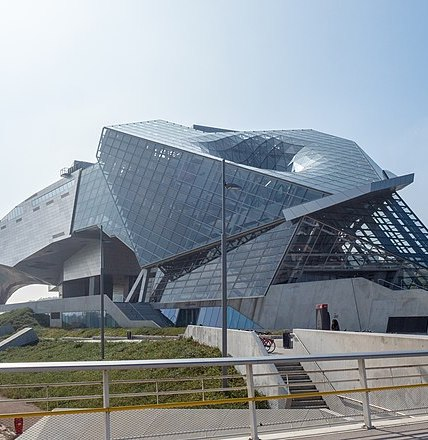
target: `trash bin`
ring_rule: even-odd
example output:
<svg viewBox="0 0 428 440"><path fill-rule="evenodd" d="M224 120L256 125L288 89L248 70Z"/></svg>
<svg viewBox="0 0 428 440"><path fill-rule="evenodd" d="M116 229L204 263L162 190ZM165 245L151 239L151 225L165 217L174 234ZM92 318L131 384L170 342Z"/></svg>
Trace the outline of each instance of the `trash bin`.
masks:
<svg viewBox="0 0 428 440"><path fill-rule="evenodd" d="M130 340L132 339L132 332L131 331L127 331L127 339Z"/></svg>
<svg viewBox="0 0 428 440"><path fill-rule="evenodd" d="M289 349L293 348L293 343L292 339L291 330L285 330L283 333L283 348L285 349Z"/></svg>

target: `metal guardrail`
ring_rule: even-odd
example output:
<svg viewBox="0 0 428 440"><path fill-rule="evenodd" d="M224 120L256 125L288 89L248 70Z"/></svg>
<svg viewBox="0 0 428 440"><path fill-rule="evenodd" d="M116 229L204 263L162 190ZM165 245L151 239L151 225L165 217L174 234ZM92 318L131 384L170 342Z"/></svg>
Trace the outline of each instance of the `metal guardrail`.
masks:
<svg viewBox="0 0 428 440"><path fill-rule="evenodd" d="M379 279L378 278L377 283L385 287L389 288L393 290L400 290L419 289L427 291L428 291L428 288L417 283L413 281L408 285L406 285L402 279L400 284L393 283L383 279Z"/></svg>
<svg viewBox="0 0 428 440"><path fill-rule="evenodd" d="M97 413L103 413L104 439L111 440L112 415L118 412L153 409L194 408L218 405L244 403L248 404L249 430L252 439L258 439L259 425L255 402L293 399L313 397L321 395L325 397L334 396L354 402L362 407L364 424L368 428L373 428L372 415L374 410L381 410L387 412L388 408L370 403L369 398L370 393L424 388L428 386L428 379L425 373L428 362L428 351L391 351L379 353L346 353L319 355L250 357L143 360L64 362L0 363L0 374L21 373L87 371L98 371L102 373L102 381L83 382L73 382L38 384L39 387L72 386L85 384L102 386L102 393L96 395L52 398L53 401L92 398L102 398L102 408L43 411L23 413L0 414L0 419L19 417L50 417ZM115 381L111 379L111 374L118 370L134 370L205 367L221 367L239 365L245 365L246 372L245 377L247 396L216 399L205 399L208 393L226 390L217 386L206 387L203 381L214 377L202 378L201 387L196 389L168 392L163 394L201 393L201 400L188 400L163 403L156 399L157 403L127 406L111 406L111 399L117 397L111 390L115 383L142 383L134 380ZM306 369L307 374L323 374L323 379L320 383L312 382L316 385L327 384L326 379L329 374L343 373L352 376L338 379L327 383L334 389L312 392L302 392L291 394L280 394L273 396L256 396L254 385L255 366L272 363L281 364L302 363L306 365L313 363L317 366L316 370ZM392 378L411 381L417 379L419 383L404 383L376 386L369 386L367 382ZM366 360L396 360L412 358L400 364L374 365L366 366ZM325 362L335 362L332 368L324 368L321 372L318 367ZM415 369L416 366L419 373L411 372L407 375L402 369ZM356 393L360 394L360 399L346 397ZM132 396L137 393L121 393L120 397ZM351 381L357 381L358 386L348 387ZM337 367L337 362L345 362L345 367ZM144 394L162 394L157 385L156 392ZM11 386L24 387L29 385L20 383ZM401 416L406 413L397 410L396 414ZM201 377L188 378L197 382ZM177 383L187 378L175 378ZM337 386L344 383L347 388ZM8 387L4 384L0 388L0 395L2 388ZM33 401L43 401L43 399L33 399ZM396 374L390 373L397 368ZM289 375L298 374L290 371ZM374 370L378 375L373 377Z"/></svg>

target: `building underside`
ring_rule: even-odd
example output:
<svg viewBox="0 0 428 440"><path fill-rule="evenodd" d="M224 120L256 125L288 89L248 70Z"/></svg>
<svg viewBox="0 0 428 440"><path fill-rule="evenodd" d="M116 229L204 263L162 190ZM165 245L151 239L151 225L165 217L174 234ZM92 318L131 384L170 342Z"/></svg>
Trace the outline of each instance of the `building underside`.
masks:
<svg viewBox="0 0 428 440"><path fill-rule="evenodd" d="M61 172L61 179L22 202L0 221L0 302L4 304L13 292L24 285L39 283L53 285L62 299L100 295L101 248L103 252L104 293L125 311L123 303L142 304L162 312L167 323L180 325L189 324L220 325L221 271L222 184L236 189L226 189L228 325L235 328L294 327L293 317L269 321L271 298L279 295L285 303L290 292L313 290L343 280L363 279L394 295L416 290L424 292L428 289L428 234L425 227L397 193L413 181L413 175L399 176L382 169L353 141L310 130L236 131L200 126L186 127L164 121L150 121L103 128L95 163L77 162ZM294 317L312 314L316 303L324 302L321 292L313 304L294 304ZM222 180L222 160L226 162L226 179ZM332 300L337 306L343 299L339 295ZM420 312L428 315L428 304Z"/></svg>

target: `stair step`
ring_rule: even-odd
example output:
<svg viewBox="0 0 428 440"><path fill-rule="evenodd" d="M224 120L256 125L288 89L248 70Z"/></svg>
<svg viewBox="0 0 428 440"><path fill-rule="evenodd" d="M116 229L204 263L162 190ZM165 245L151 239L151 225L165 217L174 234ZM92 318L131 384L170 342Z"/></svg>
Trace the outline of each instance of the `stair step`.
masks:
<svg viewBox="0 0 428 440"><path fill-rule="evenodd" d="M294 401L323 401L323 400L322 396L307 396L309 397L305 397L293 398Z"/></svg>
<svg viewBox="0 0 428 440"><path fill-rule="evenodd" d="M292 401L291 406L292 409L301 408L327 408L327 407L326 403L322 400L323 401Z"/></svg>
<svg viewBox="0 0 428 440"><path fill-rule="evenodd" d="M318 392L317 388L313 385L299 386L301 385L296 386L292 384L289 384L289 387L290 393L312 392L314 391Z"/></svg>
<svg viewBox="0 0 428 440"><path fill-rule="evenodd" d="M291 366L289 367L281 367L279 368L277 367L278 372L284 373L283 372L291 373L304 371L303 367L299 368L296 366Z"/></svg>
<svg viewBox="0 0 428 440"><path fill-rule="evenodd" d="M281 371L300 371L304 370L303 367L294 365L286 366L282 365L276 368L278 369L276 370Z"/></svg>
<svg viewBox="0 0 428 440"><path fill-rule="evenodd" d="M284 367L290 367L303 368L299 362L287 362L279 364L278 363L277 369L280 369Z"/></svg>
<svg viewBox="0 0 428 440"><path fill-rule="evenodd" d="M288 384L289 391L291 394L312 393L317 393L318 391L316 387L312 382L310 378L299 362L291 362L290 363L282 364L276 366L278 371L285 383ZM291 399L291 408L328 408L322 396L315 395L317 396L294 398Z"/></svg>
<svg viewBox="0 0 428 440"><path fill-rule="evenodd" d="M305 382L311 382L310 378L305 374L293 375L282 375L281 373L281 377L286 381L287 381L287 378L289 383L293 383L296 382L300 383Z"/></svg>

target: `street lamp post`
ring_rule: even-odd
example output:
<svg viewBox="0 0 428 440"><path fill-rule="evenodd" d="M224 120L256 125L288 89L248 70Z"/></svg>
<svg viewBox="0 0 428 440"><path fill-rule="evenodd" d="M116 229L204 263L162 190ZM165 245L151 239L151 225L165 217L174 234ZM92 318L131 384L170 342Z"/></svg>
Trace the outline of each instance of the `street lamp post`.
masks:
<svg viewBox="0 0 428 440"><path fill-rule="evenodd" d="M100 336L101 358L104 361L105 349L105 308L104 285L105 260L104 255L104 247L105 243L109 243L109 239L105 240L104 236L103 225L93 225L73 232L73 235L82 240L92 240L96 244L97 240L99 244L100 260L99 294L100 294ZM96 289L94 284L92 293L96 293Z"/></svg>
<svg viewBox="0 0 428 440"><path fill-rule="evenodd" d="M222 293L221 301L222 313L222 357L227 357L228 350L227 349L227 272L226 231L226 191L225 168L225 158L222 161L222 224L221 247L221 271ZM223 388L227 387L227 378L225 377L227 373L227 366L222 366Z"/></svg>
<svg viewBox="0 0 428 440"><path fill-rule="evenodd" d="M104 260L103 237L103 228L100 224L100 234L99 238L100 242L100 279L99 283L100 293L100 336L101 356L101 360L104 360L105 354L105 321L104 317L105 313L104 296Z"/></svg>
<svg viewBox="0 0 428 440"><path fill-rule="evenodd" d="M226 216L226 190L231 189L242 189L240 186L235 184L226 182L225 167L225 158L222 161L222 223L221 246L221 278L222 294L221 298L222 320L222 357L227 357L228 353L227 344L227 308L228 304L227 281L227 239ZM227 387L227 366L222 366L223 388Z"/></svg>

